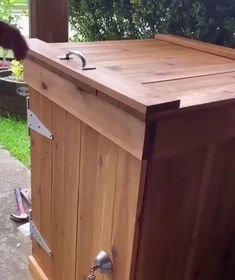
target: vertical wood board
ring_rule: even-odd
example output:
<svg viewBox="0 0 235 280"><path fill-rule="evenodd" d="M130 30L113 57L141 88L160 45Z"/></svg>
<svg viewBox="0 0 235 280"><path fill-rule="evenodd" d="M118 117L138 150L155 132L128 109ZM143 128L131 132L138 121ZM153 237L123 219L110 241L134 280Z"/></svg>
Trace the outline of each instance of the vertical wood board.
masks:
<svg viewBox="0 0 235 280"><path fill-rule="evenodd" d="M49 226L51 223L51 199L52 195L51 190L51 171L52 141L33 131L31 131L31 163L32 199L32 217L34 223L42 235L50 249L52 244L51 227ZM30 91L30 108L48 129L51 130L51 102L47 99L32 89ZM51 276L52 268L51 258L33 241L33 254L36 260L43 268L46 275Z"/></svg>

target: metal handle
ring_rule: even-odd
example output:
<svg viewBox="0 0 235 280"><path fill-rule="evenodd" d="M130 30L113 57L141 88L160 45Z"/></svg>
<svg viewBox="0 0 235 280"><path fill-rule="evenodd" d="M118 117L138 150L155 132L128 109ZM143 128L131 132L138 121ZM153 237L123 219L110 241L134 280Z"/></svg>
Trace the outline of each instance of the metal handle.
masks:
<svg viewBox="0 0 235 280"><path fill-rule="evenodd" d="M113 269L113 266L111 260L108 255L105 251L102 251L96 256L95 261L95 265L101 274L108 274L112 273Z"/></svg>
<svg viewBox="0 0 235 280"><path fill-rule="evenodd" d="M18 203L18 209L20 214L25 214L26 212L24 208L23 201L21 196L21 192L20 188L17 188L13 191L15 191L16 200Z"/></svg>
<svg viewBox="0 0 235 280"><path fill-rule="evenodd" d="M98 271L102 274L111 274L113 271L113 266L111 260L106 252L102 251L96 256L95 261L95 265L90 268L90 271L87 279L90 280L95 280L96 278L95 272Z"/></svg>
<svg viewBox="0 0 235 280"><path fill-rule="evenodd" d="M66 52L65 56L61 56L60 59L63 60L67 60L71 59L71 55L75 55L80 58L82 62L82 66L83 68L85 67L87 63L86 64L86 59L82 53L76 50L70 50Z"/></svg>
<svg viewBox="0 0 235 280"><path fill-rule="evenodd" d="M75 55L81 59L82 63L82 70L94 70L97 68L93 66L87 66L87 62L85 56L80 52L76 50L69 50L69 52L68 50L64 56L61 56L57 57L61 60L69 60L71 59L71 55Z"/></svg>

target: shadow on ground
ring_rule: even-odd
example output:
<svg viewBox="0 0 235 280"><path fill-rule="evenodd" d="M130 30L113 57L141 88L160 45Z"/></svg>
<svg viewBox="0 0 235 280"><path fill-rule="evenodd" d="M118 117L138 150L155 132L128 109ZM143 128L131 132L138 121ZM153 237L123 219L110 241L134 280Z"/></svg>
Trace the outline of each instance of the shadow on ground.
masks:
<svg viewBox="0 0 235 280"><path fill-rule="evenodd" d="M16 206L14 194L14 188L19 187L28 188L30 185L30 172L20 163L11 157L8 152L0 149L0 279L9 280L31 280L28 270L28 256L30 255L31 245L30 238L26 238L19 232L17 228L20 225L10 220L10 212L16 212Z"/></svg>

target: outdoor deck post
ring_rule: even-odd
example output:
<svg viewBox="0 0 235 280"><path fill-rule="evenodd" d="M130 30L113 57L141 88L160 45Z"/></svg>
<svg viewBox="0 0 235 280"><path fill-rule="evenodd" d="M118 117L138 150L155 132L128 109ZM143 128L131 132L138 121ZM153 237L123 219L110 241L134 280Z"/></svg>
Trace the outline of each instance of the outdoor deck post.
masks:
<svg viewBox="0 0 235 280"><path fill-rule="evenodd" d="M47 42L64 42L68 41L68 0L30 0L29 5L30 9L29 13L30 15L30 38L37 38Z"/></svg>

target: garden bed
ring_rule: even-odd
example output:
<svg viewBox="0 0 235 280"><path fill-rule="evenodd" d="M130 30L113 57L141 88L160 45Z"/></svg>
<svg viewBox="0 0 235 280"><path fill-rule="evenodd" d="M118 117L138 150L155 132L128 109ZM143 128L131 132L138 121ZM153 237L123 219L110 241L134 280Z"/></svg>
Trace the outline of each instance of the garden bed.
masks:
<svg viewBox="0 0 235 280"><path fill-rule="evenodd" d="M11 70L3 70L5 71L0 71L0 112L5 115L11 115L20 118L26 118L27 114L26 102L27 90L26 84L24 82L14 81L11 77Z"/></svg>

